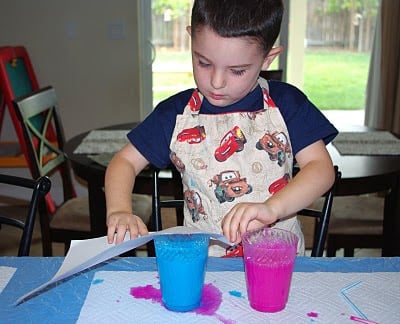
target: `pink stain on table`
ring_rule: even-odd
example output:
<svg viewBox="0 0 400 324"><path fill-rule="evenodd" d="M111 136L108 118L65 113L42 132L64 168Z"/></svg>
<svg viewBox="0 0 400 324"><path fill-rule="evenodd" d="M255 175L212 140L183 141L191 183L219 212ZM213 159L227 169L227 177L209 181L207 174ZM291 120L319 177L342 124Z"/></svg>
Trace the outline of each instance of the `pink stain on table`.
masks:
<svg viewBox="0 0 400 324"><path fill-rule="evenodd" d="M230 320L225 319L217 314L215 314L222 302L222 294L220 290L212 284L204 284L201 300L200 307L191 312L201 315L210 316L214 316L222 322L226 324L232 324L235 322ZM156 288L151 285L146 286L132 287L130 290L130 295L135 298L140 299L144 299L149 300L154 303L158 303L163 306L161 291L159 288Z"/></svg>
<svg viewBox="0 0 400 324"><path fill-rule="evenodd" d="M318 313L314 312L311 312L307 313L308 318L309 317L316 318L318 317Z"/></svg>
<svg viewBox="0 0 400 324"><path fill-rule="evenodd" d="M146 285L148 286L136 287L132 287L130 290L130 295L138 299L143 299L150 300L154 303L158 303L162 305L162 301L161 290L153 287L152 285Z"/></svg>

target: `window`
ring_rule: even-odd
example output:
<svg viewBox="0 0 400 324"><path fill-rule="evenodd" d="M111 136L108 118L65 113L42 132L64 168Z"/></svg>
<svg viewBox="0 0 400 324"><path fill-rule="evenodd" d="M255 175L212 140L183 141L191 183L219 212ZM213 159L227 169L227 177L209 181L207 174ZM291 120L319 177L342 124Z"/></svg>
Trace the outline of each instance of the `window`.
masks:
<svg viewBox="0 0 400 324"><path fill-rule="evenodd" d="M299 87L325 114L339 116L339 120L349 120L349 118L341 118L339 112L350 111L359 124L363 122L365 95L376 16L380 0L307 0L297 1L283 0L287 9L283 22L280 40L286 51L280 58L279 67L286 71L287 81ZM185 27L190 24L190 17L192 0L169 1L163 0L151 0L151 13L151 40L153 48L152 81L152 102L154 107L160 101L177 92L195 86L192 75L190 47L190 40ZM143 5L150 7L150 1L142 0ZM150 24L149 18L145 23Z"/></svg>

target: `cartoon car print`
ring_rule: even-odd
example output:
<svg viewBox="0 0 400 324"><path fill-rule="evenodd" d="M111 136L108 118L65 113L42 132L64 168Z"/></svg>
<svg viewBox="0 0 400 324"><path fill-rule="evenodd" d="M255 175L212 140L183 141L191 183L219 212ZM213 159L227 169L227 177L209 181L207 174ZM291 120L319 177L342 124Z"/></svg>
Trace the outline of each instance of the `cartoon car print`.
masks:
<svg viewBox="0 0 400 324"><path fill-rule="evenodd" d="M196 191L187 189L184 193L184 198L186 206L188 209L192 218L192 222L196 222L200 220L200 214L204 215L203 216L203 219L207 219L207 216L204 210L204 208L202 204L202 201L200 196Z"/></svg>
<svg viewBox="0 0 400 324"><path fill-rule="evenodd" d="M290 178L289 174L287 173L285 173L285 175L272 183L271 184L268 189L271 194L274 194L282 189L289 182Z"/></svg>
<svg viewBox="0 0 400 324"><path fill-rule="evenodd" d="M200 125L192 128L187 128L181 131L177 136L177 140L180 142L185 142L185 141L190 144L197 144L203 141L206 138L205 127Z"/></svg>
<svg viewBox="0 0 400 324"><path fill-rule="evenodd" d="M269 94L269 92L265 89L262 90L263 94L263 98L266 104L270 107L276 107L276 106Z"/></svg>
<svg viewBox="0 0 400 324"><path fill-rule="evenodd" d="M199 111L201 106L201 102L200 98L199 93L196 89L195 91L193 91L192 95L189 101L189 105L190 109L192 112L196 112Z"/></svg>
<svg viewBox="0 0 400 324"><path fill-rule="evenodd" d="M232 202L235 198L243 196L244 194L248 194L252 192L252 186L248 184L246 178L241 178L239 171L235 171L229 170L216 175L210 181L216 185L216 187L214 190L215 195L219 202L219 203L223 203L227 201Z"/></svg>
<svg viewBox="0 0 400 324"><path fill-rule="evenodd" d="M247 141L244 134L241 129L237 126L236 126L228 132L223 137L220 142L220 146L216 149L214 155L217 161L221 162L225 161L236 152L240 152L244 149L244 145Z"/></svg>
<svg viewBox="0 0 400 324"><path fill-rule="evenodd" d="M256 143L256 148L260 150L265 150L268 154L271 161L278 161L278 165L281 167L286 160L286 153L290 153L290 146L286 136L283 132L275 132L271 134L267 131L264 136Z"/></svg>
<svg viewBox="0 0 400 324"><path fill-rule="evenodd" d="M226 248L225 255L222 256L222 258L242 257L244 256L243 252L243 248L242 243L240 243Z"/></svg>
<svg viewBox="0 0 400 324"><path fill-rule="evenodd" d="M181 173L185 171L185 165L181 159L177 156L175 152L171 152L170 155L170 159L172 163L176 168Z"/></svg>

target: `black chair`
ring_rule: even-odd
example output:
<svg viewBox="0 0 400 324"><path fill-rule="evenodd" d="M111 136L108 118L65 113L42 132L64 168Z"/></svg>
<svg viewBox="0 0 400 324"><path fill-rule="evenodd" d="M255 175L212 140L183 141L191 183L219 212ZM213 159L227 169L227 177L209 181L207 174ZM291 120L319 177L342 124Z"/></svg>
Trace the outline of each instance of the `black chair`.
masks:
<svg viewBox="0 0 400 324"><path fill-rule="evenodd" d="M259 75L263 78L267 80L275 80L282 81L283 79L283 70L281 69L277 69L275 70L264 70L260 71Z"/></svg>
<svg viewBox="0 0 400 324"><path fill-rule="evenodd" d="M307 208L303 209L297 213L300 216L305 216L315 218L314 236L311 254L312 257L322 257L323 255L328 230L336 183L337 183L341 176L341 174L337 166L334 166L335 172L335 180L332 186L324 195L324 202L322 208L319 209L315 208ZM159 170L154 168L153 175L153 195L152 199L153 211L153 217L150 224L150 230L155 231L162 230L161 208L175 208L183 210L184 203L184 199L161 200L159 192ZM173 185L178 186L178 178L179 174L175 171L173 178ZM178 226L183 224L183 218L178 217L177 222ZM149 255L153 256L154 251L149 246ZM299 170L296 166L294 170L294 175L296 175Z"/></svg>
<svg viewBox="0 0 400 324"><path fill-rule="evenodd" d="M330 226L327 237L327 257L335 257L338 249L344 248L344 257L353 257L356 248L382 249L383 245L383 222L384 196L380 193L366 195L337 197L335 200L335 205L332 210Z"/></svg>
<svg viewBox="0 0 400 324"><path fill-rule="evenodd" d="M335 180L333 184L329 190L324 194L324 200L322 208L307 208L303 209L297 213L299 216L303 216L312 217L316 220L314 229L314 233L313 244L311 254L312 257L322 257L324 251L329 225L334 196L335 190L336 185L341 176L341 174L337 166L334 166L335 172Z"/></svg>
<svg viewBox="0 0 400 324"><path fill-rule="evenodd" d="M33 189L27 215L25 221L10 217L0 215L0 224L16 227L22 230L22 234L19 245L18 256L28 256L30 252L31 242L36 215L39 208L45 208L44 197L49 191L51 187L51 180L47 177L41 177L36 180L15 176L0 174L0 183L20 187ZM0 226L1 230L6 230L3 226Z"/></svg>

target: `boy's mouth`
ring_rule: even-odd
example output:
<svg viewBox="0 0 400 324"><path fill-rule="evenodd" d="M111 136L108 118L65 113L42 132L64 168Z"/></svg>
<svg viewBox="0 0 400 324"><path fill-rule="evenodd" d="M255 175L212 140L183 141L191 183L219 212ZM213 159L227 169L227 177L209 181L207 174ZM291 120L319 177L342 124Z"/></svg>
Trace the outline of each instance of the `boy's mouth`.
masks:
<svg viewBox="0 0 400 324"><path fill-rule="evenodd" d="M210 93L210 97L215 100L222 100L225 96L220 94Z"/></svg>

